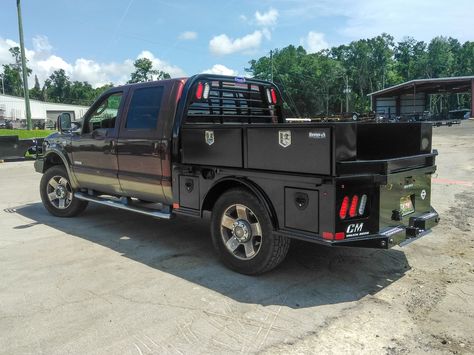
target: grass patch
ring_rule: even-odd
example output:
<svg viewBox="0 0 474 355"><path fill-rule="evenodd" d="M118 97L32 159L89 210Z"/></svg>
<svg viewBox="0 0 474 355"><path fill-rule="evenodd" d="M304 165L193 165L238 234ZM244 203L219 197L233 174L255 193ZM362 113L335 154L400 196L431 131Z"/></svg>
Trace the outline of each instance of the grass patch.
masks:
<svg viewBox="0 0 474 355"><path fill-rule="evenodd" d="M33 130L11 129L0 129L0 136L14 136L16 135L21 139L42 138L47 136L56 131L52 130Z"/></svg>

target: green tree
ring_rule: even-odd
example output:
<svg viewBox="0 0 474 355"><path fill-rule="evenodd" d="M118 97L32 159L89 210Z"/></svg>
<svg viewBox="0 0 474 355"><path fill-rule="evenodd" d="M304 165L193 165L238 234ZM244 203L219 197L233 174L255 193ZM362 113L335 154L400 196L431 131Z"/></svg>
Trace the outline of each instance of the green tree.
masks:
<svg viewBox="0 0 474 355"><path fill-rule="evenodd" d="M75 81L71 83L69 91L69 96L66 101L71 104L84 105L91 105L95 98L96 93L93 87L86 81L82 82L78 81Z"/></svg>
<svg viewBox="0 0 474 355"><path fill-rule="evenodd" d="M131 77L128 83L133 83L150 81L154 79L156 80L169 79L170 75L163 71L153 69L153 64L151 60L147 58L138 58L134 63L135 71L131 73Z"/></svg>
<svg viewBox="0 0 474 355"><path fill-rule="evenodd" d="M466 42L462 44L454 38L439 37L433 38L428 45L424 42L408 37L395 44L392 36L384 33L375 37L356 41L313 54L309 54L301 47L290 46L274 51L273 60L274 82L283 89L284 107L286 115L305 115L328 114L345 111L345 95L344 91L346 79L350 90L349 111L365 112L369 110L370 104L367 94L412 79L460 75L474 75L474 42ZM246 71L256 78L269 80L271 76L272 61L268 55L251 61ZM462 107L464 98L457 95L456 99Z"/></svg>
<svg viewBox="0 0 474 355"><path fill-rule="evenodd" d="M20 50L19 47L13 47L9 49L9 51L13 58L14 62L10 64L6 64L2 65L3 69L2 77L5 90L5 94L16 96L23 96L23 86L21 60ZM32 73L31 69L27 68L28 75Z"/></svg>
<svg viewBox="0 0 474 355"><path fill-rule="evenodd" d="M100 96L103 93L107 90L113 87L114 85L113 83L109 83L102 86L98 87L94 89L94 100Z"/></svg>
<svg viewBox="0 0 474 355"><path fill-rule="evenodd" d="M399 78L394 82L400 82L426 77L426 61L427 63L426 44L422 41L416 41L414 38L408 37L398 43L394 50L395 68Z"/></svg>
<svg viewBox="0 0 474 355"><path fill-rule="evenodd" d="M33 88L29 91L31 100L32 99L36 99L41 100L43 99L43 95L39 81L37 75L35 75L35 83Z"/></svg>
<svg viewBox="0 0 474 355"><path fill-rule="evenodd" d="M457 75L474 75L474 42L468 41L463 44L459 53Z"/></svg>
<svg viewBox="0 0 474 355"><path fill-rule="evenodd" d="M21 74L19 70L12 65L8 64L4 64L3 69L2 78L5 91L5 94L9 95L18 96L22 96L22 83Z"/></svg>
<svg viewBox="0 0 474 355"><path fill-rule="evenodd" d="M304 88L296 82L303 77L301 61L303 57L308 55L302 46L296 47L291 45L280 50L275 50L273 54L273 64L274 82L279 86L283 93L284 105L285 110L288 115L297 116L306 113L306 103L310 104L308 98L304 96L303 92ZM249 62L251 67L244 69L255 77L264 80L270 80L272 71L271 62L269 55Z"/></svg>
<svg viewBox="0 0 474 355"><path fill-rule="evenodd" d="M452 75L455 62L455 59L449 39L441 36L433 38L428 46L427 51L427 68L426 75L430 78L434 78L448 76Z"/></svg>
<svg viewBox="0 0 474 355"><path fill-rule="evenodd" d="M62 103L66 103L70 102L70 95L71 83L69 78L65 73L64 69L60 69L53 72L48 79L44 82L44 93L46 101Z"/></svg>

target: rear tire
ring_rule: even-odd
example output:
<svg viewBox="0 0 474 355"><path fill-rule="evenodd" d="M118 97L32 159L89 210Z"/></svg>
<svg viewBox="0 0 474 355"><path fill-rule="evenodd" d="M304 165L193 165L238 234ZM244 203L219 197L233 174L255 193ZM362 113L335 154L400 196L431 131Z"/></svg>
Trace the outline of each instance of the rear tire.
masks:
<svg viewBox="0 0 474 355"><path fill-rule="evenodd" d="M288 238L274 235L270 216L259 200L251 193L242 189L233 189L223 194L217 201L214 206L211 221L211 234L214 247L223 263L231 269L242 274L253 275L261 274L271 270L280 264L285 258L289 248L290 242Z"/></svg>
<svg viewBox="0 0 474 355"><path fill-rule="evenodd" d="M83 212L89 202L75 198L73 192L67 172L64 166L58 166L60 165L49 168L42 176L40 184L40 193L43 204L50 214L61 217L73 217Z"/></svg>

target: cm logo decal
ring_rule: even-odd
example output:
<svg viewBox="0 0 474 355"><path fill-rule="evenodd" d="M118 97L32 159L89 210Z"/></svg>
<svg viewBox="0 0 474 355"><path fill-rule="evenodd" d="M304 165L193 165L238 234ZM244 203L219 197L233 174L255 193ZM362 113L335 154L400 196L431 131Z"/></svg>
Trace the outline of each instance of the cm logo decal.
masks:
<svg viewBox="0 0 474 355"><path fill-rule="evenodd" d="M364 223L359 223L355 224L352 224L348 225L347 230L346 228L346 233L349 234L359 233L362 231Z"/></svg>

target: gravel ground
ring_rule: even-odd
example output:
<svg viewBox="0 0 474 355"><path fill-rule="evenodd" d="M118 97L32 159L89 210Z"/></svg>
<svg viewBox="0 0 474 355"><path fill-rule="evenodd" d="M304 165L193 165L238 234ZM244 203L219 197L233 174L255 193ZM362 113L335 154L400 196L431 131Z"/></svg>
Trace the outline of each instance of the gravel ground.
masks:
<svg viewBox="0 0 474 355"><path fill-rule="evenodd" d="M161 221L100 206L90 206L82 216L72 219L58 219L47 214L39 201L38 184L41 175L34 173L32 162L0 163L0 354L103 354L116 353L133 354L246 353L286 354L333 353L400 354L405 353L474 354L474 208L474 121L468 121L457 127L434 128L434 147L439 150L438 169L433 182L433 205L441 215L440 225L431 233L405 247L382 250L328 248L295 242L286 261L275 271L256 278L235 274L219 264L212 251L207 222L180 217L172 221Z"/></svg>

